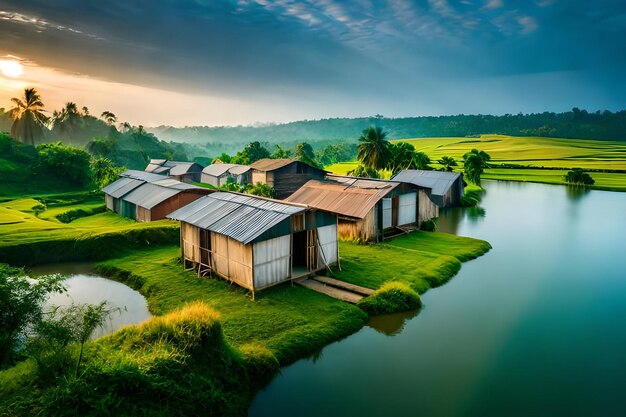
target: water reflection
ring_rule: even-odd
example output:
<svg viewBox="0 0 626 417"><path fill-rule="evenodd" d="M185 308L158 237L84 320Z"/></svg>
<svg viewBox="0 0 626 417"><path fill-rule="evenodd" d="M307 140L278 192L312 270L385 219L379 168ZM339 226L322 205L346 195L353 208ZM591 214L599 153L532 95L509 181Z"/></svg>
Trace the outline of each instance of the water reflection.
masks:
<svg viewBox="0 0 626 417"><path fill-rule="evenodd" d="M74 303L79 304L98 304L106 300L113 308L119 308L121 311L112 315L108 323L102 328L97 330L93 336L100 337L110 333L126 325L139 323L151 317L145 299L140 293L121 283L97 276L91 264L77 263L62 263L32 267L28 273L35 276L39 275L62 274L67 276L64 285L68 291L64 293L51 295L46 303L46 307L59 306L68 306Z"/></svg>
<svg viewBox="0 0 626 417"><path fill-rule="evenodd" d="M565 187L566 194L570 202L575 203L579 202L581 200L590 193L591 190L587 187L583 187L570 185Z"/></svg>
<svg viewBox="0 0 626 417"><path fill-rule="evenodd" d="M386 335L387 336L395 336L401 333L403 330L407 321L419 315L421 309L404 312L371 317L367 325L378 332Z"/></svg>

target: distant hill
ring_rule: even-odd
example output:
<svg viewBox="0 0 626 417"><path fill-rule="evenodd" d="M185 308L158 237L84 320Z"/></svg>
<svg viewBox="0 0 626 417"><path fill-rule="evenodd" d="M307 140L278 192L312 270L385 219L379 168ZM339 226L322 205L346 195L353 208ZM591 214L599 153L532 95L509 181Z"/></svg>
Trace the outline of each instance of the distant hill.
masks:
<svg viewBox="0 0 626 417"><path fill-rule="evenodd" d="M307 120L288 123L257 126L210 127L206 126L196 126L180 128L162 126L146 129L163 140L180 142L222 145L226 148L256 140L274 143L292 143L302 141L314 142L324 140L328 141L353 140L357 138L362 130L372 125L380 125L389 133L389 139L397 139L427 137L457 137L470 136L488 133L521 136L531 136L626 141L626 109L618 112L600 111L592 113L575 108L568 112L560 113L546 112L542 113L495 116L489 115L467 115L396 118L388 118L380 116L360 118L340 118L316 120Z"/></svg>

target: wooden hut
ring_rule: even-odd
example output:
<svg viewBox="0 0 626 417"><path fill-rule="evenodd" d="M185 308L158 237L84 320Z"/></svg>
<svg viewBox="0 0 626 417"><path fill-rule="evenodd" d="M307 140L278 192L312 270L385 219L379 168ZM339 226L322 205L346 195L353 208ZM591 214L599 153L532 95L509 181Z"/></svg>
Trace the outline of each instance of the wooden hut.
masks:
<svg viewBox="0 0 626 417"><path fill-rule="evenodd" d="M213 191L191 185L163 176L139 171L127 171L121 175L120 179L101 190L105 193L105 200L107 208L125 217L139 221L151 221L164 219L167 214Z"/></svg>
<svg viewBox="0 0 626 417"><path fill-rule="evenodd" d="M425 191L409 184L390 181L329 175L323 180L310 180L285 201L303 204L322 210L338 214L338 234L343 239L363 241L381 241L388 234L393 233L394 229L403 231L418 227L419 223L427 218L435 217L432 212L433 205L428 203Z"/></svg>
<svg viewBox="0 0 626 417"><path fill-rule="evenodd" d="M145 169L146 172L163 175L165 175L182 182L200 182L202 171L204 168L202 165L192 162L173 161L161 159L152 159Z"/></svg>
<svg viewBox="0 0 626 417"><path fill-rule="evenodd" d="M460 206L464 191L463 179L462 174L458 173L438 171L412 170L404 170L395 175L392 180L410 183L423 188L429 189L429 197L437 206L442 208L456 206Z"/></svg>
<svg viewBox="0 0 626 417"><path fill-rule="evenodd" d="M252 176L251 181L255 184L259 182L266 184L273 188L275 192L275 197L279 199L284 199L292 194L308 181L312 179L323 179L327 172L302 162L290 159L262 159L250 165L252 169Z"/></svg>
<svg viewBox="0 0 626 417"><path fill-rule="evenodd" d="M217 192L199 199L166 217L181 221L181 253L185 265L192 264L197 270L199 275L216 274L252 291L256 291L327 268L338 263L337 226L337 215L311 209L306 206L237 193Z"/></svg>
<svg viewBox="0 0 626 417"><path fill-rule="evenodd" d="M234 164L219 163L217 164L213 164L206 167L202 170L201 181L203 183L211 185L218 188L226 184L231 181L240 185L247 185L250 181L250 175L251 169L249 166Z"/></svg>

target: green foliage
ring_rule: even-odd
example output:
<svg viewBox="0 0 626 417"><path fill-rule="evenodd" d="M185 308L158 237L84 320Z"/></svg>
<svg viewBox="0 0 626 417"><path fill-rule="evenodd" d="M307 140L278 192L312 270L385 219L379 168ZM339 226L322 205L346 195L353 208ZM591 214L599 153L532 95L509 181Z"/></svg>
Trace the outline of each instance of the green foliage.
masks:
<svg viewBox="0 0 626 417"><path fill-rule="evenodd" d="M381 178L380 172L375 169L367 167L361 164L360 164L346 174L357 177L368 178Z"/></svg>
<svg viewBox="0 0 626 417"><path fill-rule="evenodd" d="M430 170L432 169L429 165L431 162L430 158L423 152L416 151L413 145L407 142L399 142L395 143L391 143L389 147L390 154L390 158L386 164L385 168L389 170L394 174L400 171L408 169Z"/></svg>
<svg viewBox="0 0 626 417"><path fill-rule="evenodd" d="M13 108L9 110L9 114L13 122L11 129L11 136L28 145L34 146L36 142L44 138L44 131L48 118L44 113L43 109L44 105L36 89L32 88L25 88L23 97L17 98L12 98Z"/></svg>
<svg viewBox="0 0 626 417"><path fill-rule="evenodd" d="M464 171L467 178L474 183L479 186L481 182L481 176L484 171L484 169L488 167L488 162L491 158L490 155L483 151L479 151L476 149L472 149L471 151L463 155L464 163Z"/></svg>
<svg viewBox="0 0 626 417"><path fill-rule="evenodd" d="M265 183L258 182L255 184L250 183L245 186L245 192L249 194L260 196L262 197L273 198L275 194L274 189Z"/></svg>
<svg viewBox="0 0 626 417"><path fill-rule="evenodd" d="M481 201L481 197L484 190L479 186L475 185L469 185L465 187L464 194L461 199L461 205L465 207L472 207L477 205Z"/></svg>
<svg viewBox="0 0 626 417"><path fill-rule="evenodd" d="M361 164L368 168L377 170L386 168L387 164L391 157L390 144L388 140L386 139L387 133L383 131L381 127L370 127L365 129L359 139L358 152L357 157Z"/></svg>
<svg viewBox="0 0 626 417"><path fill-rule="evenodd" d="M67 211L59 214L55 216L61 223L70 223L75 220L81 218L91 216L95 214L102 213L106 211L105 205L101 205L96 207L87 209L79 208ZM44 209L45 210L45 206L42 206ZM36 212L36 215L40 214Z"/></svg>
<svg viewBox="0 0 626 417"><path fill-rule="evenodd" d="M318 166L315 155L314 151L311 145L305 142L300 144L296 145L294 152L294 159L301 161L309 165L314 166Z"/></svg>
<svg viewBox="0 0 626 417"><path fill-rule="evenodd" d="M124 167L116 167L112 161L103 157L91 159L90 167L93 180L98 189L102 189L119 178L119 174L126 170Z"/></svg>
<svg viewBox="0 0 626 417"><path fill-rule="evenodd" d="M234 163L244 165L248 165L257 161L264 158L269 158L270 154L268 150L264 147L263 147L259 141L254 141L245 146L245 147L242 151L237 153L237 155L232 158L231 162Z"/></svg>
<svg viewBox="0 0 626 417"><path fill-rule="evenodd" d="M392 281L384 284L373 294L361 300L357 305L371 316L385 314L414 310L421 307L422 303L418 293L405 283L396 281Z"/></svg>
<svg viewBox="0 0 626 417"><path fill-rule="evenodd" d="M211 164L220 163L231 163L232 159L232 157L225 153L222 153L219 157L215 158L211 161Z"/></svg>
<svg viewBox="0 0 626 417"><path fill-rule="evenodd" d="M441 165L442 165L444 171L451 172L453 171L454 167L458 166L458 164L455 159L449 156L442 156L437 162Z"/></svg>
<svg viewBox="0 0 626 417"><path fill-rule="evenodd" d="M435 232L437 227L437 222L438 218L436 217L434 218L428 219L423 221L420 226L420 230L428 232Z"/></svg>
<svg viewBox="0 0 626 417"><path fill-rule="evenodd" d="M41 277L33 280L27 277L23 270L10 267L4 264L0 264L0 369L12 362L19 340L24 337L29 328L40 320L43 313L43 304L50 292L63 292L64 288L61 283L63 277L57 275Z"/></svg>
<svg viewBox="0 0 626 417"><path fill-rule="evenodd" d="M64 145L60 141L55 143L39 145L37 148L38 152L36 167L45 175L54 175L77 185L86 185L91 182L90 155L82 149Z"/></svg>
<svg viewBox="0 0 626 417"><path fill-rule="evenodd" d="M277 144L276 143L274 152L269 156L273 159L282 159L291 158L292 156L292 151L288 149L284 149L284 148Z"/></svg>
<svg viewBox="0 0 626 417"><path fill-rule="evenodd" d="M567 173L565 177L565 181L570 184L586 186L593 185L595 182L593 178L590 175L579 168L574 168Z"/></svg>

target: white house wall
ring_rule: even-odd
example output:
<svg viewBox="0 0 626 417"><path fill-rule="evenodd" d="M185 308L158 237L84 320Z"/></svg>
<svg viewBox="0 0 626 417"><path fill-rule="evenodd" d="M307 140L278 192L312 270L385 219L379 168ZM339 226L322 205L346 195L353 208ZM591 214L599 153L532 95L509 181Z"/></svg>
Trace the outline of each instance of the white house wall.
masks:
<svg viewBox="0 0 626 417"><path fill-rule="evenodd" d="M254 276L255 288L258 289L266 287L288 279L291 271L291 262L290 258L291 254L291 235L287 235L265 241L253 243Z"/></svg>
<svg viewBox="0 0 626 417"><path fill-rule="evenodd" d="M337 256L338 249L337 236L337 225L335 224L324 226L317 229L320 248L318 256L320 267L333 264L338 261Z"/></svg>
<svg viewBox="0 0 626 417"><path fill-rule="evenodd" d="M411 224L416 222L417 204L417 193L409 193L400 195L399 202L398 225L406 225Z"/></svg>

